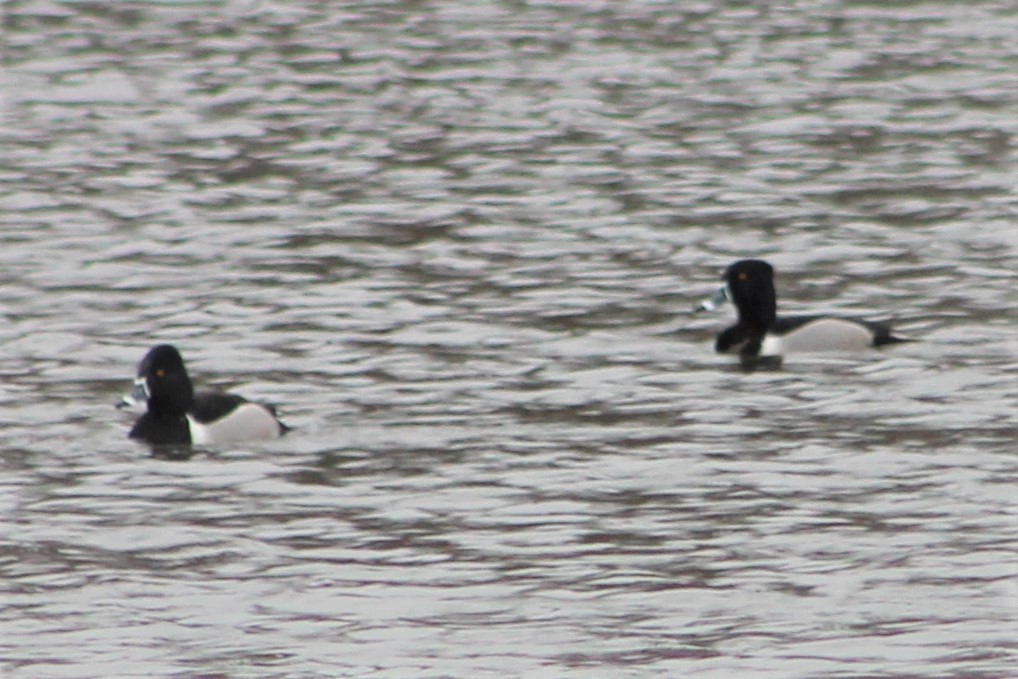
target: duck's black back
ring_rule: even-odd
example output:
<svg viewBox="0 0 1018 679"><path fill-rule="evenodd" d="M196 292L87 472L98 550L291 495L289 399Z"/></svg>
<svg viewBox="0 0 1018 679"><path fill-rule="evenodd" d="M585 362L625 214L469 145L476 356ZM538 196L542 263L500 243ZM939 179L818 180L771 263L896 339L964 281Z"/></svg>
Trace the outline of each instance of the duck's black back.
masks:
<svg viewBox="0 0 1018 679"><path fill-rule="evenodd" d="M196 421L207 424L226 416L248 401L243 397L235 394L210 391L201 391L196 394L192 405L188 412Z"/></svg>

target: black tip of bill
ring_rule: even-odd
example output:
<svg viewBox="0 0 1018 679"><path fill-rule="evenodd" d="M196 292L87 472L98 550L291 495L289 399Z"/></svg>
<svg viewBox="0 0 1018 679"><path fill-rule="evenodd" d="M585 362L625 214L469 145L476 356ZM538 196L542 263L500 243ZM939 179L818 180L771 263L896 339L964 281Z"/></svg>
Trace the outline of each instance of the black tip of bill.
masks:
<svg viewBox="0 0 1018 679"><path fill-rule="evenodd" d="M132 392L123 396L114 404L116 409L132 408L137 406L146 402L148 398L147 384L140 378L135 381L134 387Z"/></svg>
<svg viewBox="0 0 1018 679"><path fill-rule="evenodd" d="M727 286L721 288L711 297L702 301L693 307L693 313L697 313L705 311L714 311L728 301L729 297Z"/></svg>

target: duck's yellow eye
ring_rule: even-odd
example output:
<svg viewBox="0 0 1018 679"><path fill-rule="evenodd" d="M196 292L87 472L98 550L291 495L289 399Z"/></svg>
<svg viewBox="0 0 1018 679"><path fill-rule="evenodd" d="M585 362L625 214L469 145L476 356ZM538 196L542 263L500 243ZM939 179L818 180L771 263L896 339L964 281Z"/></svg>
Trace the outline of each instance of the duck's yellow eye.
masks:
<svg viewBox="0 0 1018 679"><path fill-rule="evenodd" d="M165 377L165 373L166 374L164 369L157 369L155 375L160 378Z"/></svg>
<svg viewBox="0 0 1018 679"><path fill-rule="evenodd" d="M740 272L737 277L741 281L746 281L748 276L747 276L746 272Z"/></svg>

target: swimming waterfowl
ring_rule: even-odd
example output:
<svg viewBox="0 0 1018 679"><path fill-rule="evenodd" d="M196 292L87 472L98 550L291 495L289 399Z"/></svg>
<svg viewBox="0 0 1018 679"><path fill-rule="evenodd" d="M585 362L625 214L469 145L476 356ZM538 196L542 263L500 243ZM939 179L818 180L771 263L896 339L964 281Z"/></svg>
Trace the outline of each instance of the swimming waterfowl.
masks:
<svg viewBox="0 0 1018 679"><path fill-rule="evenodd" d="M154 444L190 444L205 445L269 439L278 437L290 429L279 420L271 406L251 402L236 394L207 391L195 392L179 351L172 345L164 344L152 347L139 364L133 392L119 403L117 407L142 402L147 404L147 412L138 419L129 433L130 438Z"/></svg>
<svg viewBox="0 0 1018 679"><path fill-rule="evenodd" d="M725 284L715 296L699 305L696 310L712 310L730 299L738 310L738 321L718 335L715 346L718 353L737 353L743 356L779 356L789 353L827 351L857 351L911 340L893 335L889 322L877 322L851 318L814 315L778 316L773 267L765 261L756 259L744 259L731 264L723 273Z"/></svg>

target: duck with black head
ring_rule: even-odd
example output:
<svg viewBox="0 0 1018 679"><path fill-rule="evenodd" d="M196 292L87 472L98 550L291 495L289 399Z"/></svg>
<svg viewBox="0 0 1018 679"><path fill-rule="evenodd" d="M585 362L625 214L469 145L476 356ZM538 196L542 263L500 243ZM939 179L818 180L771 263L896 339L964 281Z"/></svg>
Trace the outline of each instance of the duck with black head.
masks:
<svg viewBox="0 0 1018 679"><path fill-rule="evenodd" d="M719 334L714 345L718 353L736 353L745 357L779 357L790 353L839 351L848 352L912 341L892 334L890 323L864 320L856 318L815 315L778 316L777 311L777 296L774 281L774 269L768 262L757 259L744 259L731 264L723 273L724 284L715 296L697 306L696 310L713 310L729 300L734 303L738 314L737 322Z"/></svg>
<svg viewBox="0 0 1018 679"><path fill-rule="evenodd" d="M179 351L173 345L163 344L150 349L138 366L133 392L118 403L119 407L145 402L147 410L135 423L129 434L130 438L144 441L152 444L209 445L271 439L279 436L290 429L279 420L272 406L252 402L236 394L207 391L195 391Z"/></svg>

